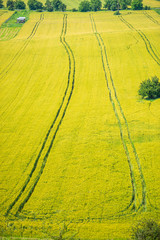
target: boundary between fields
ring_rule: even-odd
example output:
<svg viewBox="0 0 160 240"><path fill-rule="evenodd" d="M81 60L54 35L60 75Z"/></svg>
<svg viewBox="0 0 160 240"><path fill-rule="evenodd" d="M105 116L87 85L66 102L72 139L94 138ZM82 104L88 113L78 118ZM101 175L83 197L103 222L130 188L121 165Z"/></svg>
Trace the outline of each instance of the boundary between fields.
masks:
<svg viewBox="0 0 160 240"><path fill-rule="evenodd" d="M93 31L96 36L99 45L101 50L101 55L103 68L107 85L107 87L109 91L109 95L116 118L117 118L120 131L120 134L122 142L127 158L130 171L131 182L132 186L132 196L131 200L129 204L125 210L129 208L133 204L132 209L137 210L139 210L142 206L145 211L147 203L146 198L147 194L146 189L146 185L139 158L136 149L132 140L131 137L127 121L119 101L117 95L116 90L112 76L111 71L109 64L105 45L101 35L97 31L96 25L94 20L93 15L90 14L90 17ZM125 124L128 136L128 138L132 148L134 154L141 180L142 190L142 200L137 209L136 206L136 196L137 192L136 187L136 183L134 175L133 165L132 165L130 156L129 151L125 142L123 134L122 126L115 104L116 104L113 99L112 94L111 88L110 88L105 65L104 58L108 69L111 82L115 98L119 108L122 117L123 117Z"/></svg>
<svg viewBox="0 0 160 240"><path fill-rule="evenodd" d="M40 18L35 24L30 35L29 36L26 40L26 42L24 44L18 51L10 62L0 73L0 80L2 80L12 67L14 64L19 58L23 53L26 48L32 39L35 35L40 24L44 19L44 14L42 14L41 13Z"/></svg>
<svg viewBox="0 0 160 240"><path fill-rule="evenodd" d="M160 66L160 59L157 55L153 49L153 48L150 41L149 40L146 36L141 30L137 29L134 27L121 16L118 16L120 20L121 21L126 25L132 30L137 32L144 42L147 50L150 55L155 62Z"/></svg>
<svg viewBox="0 0 160 240"><path fill-rule="evenodd" d="M9 11L4 11L0 13L0 17L1 16Z"/></svg>
<svg viewBox="0 0 160 240"><path fill-rule="evenodd" d="M75 60L73 52L68 43L66 42L65 37L67 30L67 14L64 14L63 20L62 31L60 37L60 41L64 47L66 52L68 56L69 65L68 78L67 86L60 106L58 110L55 118L48 131L44 140L42 144L42 146L34 163L34 165L29 175L20 191L20 193L10 205L5 214L7 217L14 206L21 197L29 183L32 177L32 176L36 169L43 150L45 151L45 146L48 139L49 135L51 135L51 131L55 124L57 124L57 126L53 134L53 136L50 143L48 148L42 161L40 169L37 174L35 181L31 187L27 195L24 199L19 206L17 211L16 212L15 216L18 216L18 213L22 211L26 203L27 203L31 196L42 174L46 164L48 157L53 145L56 136L60 126L62 122L66 112L72 96L74 88L75 80ZM59 123L57 120L60 113L62 114L61 119L60 117ZM64 107L63 111L61 111L63 106L65 106ZM70 86L70 93L68 90ZM69 95L67 99L67 94ZM63 102L66 100L66 103ZM71 81L72 78L72 83Z"/></svg>

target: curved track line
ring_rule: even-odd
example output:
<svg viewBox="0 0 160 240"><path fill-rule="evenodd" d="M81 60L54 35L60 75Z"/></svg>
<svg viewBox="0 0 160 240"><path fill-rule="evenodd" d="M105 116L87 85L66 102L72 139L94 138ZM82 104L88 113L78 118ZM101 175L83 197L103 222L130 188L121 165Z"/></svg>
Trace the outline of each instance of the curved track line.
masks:
<svg viewBox="0 0 160 240"><path fill-rule="evenodd" d="M100 35L97 31L93 16L91 14L90 17L93 31L97 39L101 52L101 56L103 68L107 85L108 90L109 92L109 96L114 112L117 119L120 131L120 135L124 150L125 150L125 154L126 154L129 167L130 171L131 182L132 188L132 197L131 201L133 204L133 208L136 209L136 195L137 195L135 179L134 174L133 167L132 165L130 156L129 151L125 142L125 141L122 128L121 122L119 117L115 106L115 102L113 100L112 93L110 88L108 79L105 65L104 58L105 54L104 53L103 44L102 44Z"/></svg>
<svg viewBox="0 0 160 240"><path fill-rule="evenodd" d="M146 185L139 158L136 149L132 140L131 137L127 121L123 111L117 95L116 90L112 76L109 64L105 45L103 40L101 36L97 31L95 22L93 16L92 17L90 16L92 23L93 32L94 32L98 41L99 45L101 49L101 53L103 68L105 73L105 77L107 82L107 87L109 91L110 100L112 104L112 106L119 124L121 138L125 151L128 161L130 172L132 187L132 197L131 201L129 205L126 209L130 207L133 203L133 209L136 209L136 183L135 181L133 167L131 161L130 155L123 136L123 132L121 122L115 105L117 101L117 103L122 117L123 117L125 124L128 136L129 141L131 145L135 158L138 168L141 180L142 188L142 202L141 202L139 207L138 208L139 210L142 206L145 211L146 209L146 203L147 205L146 198ZM110 77L111 82L116 102L114 102L112 95L112 93L107 76L104 60L104 58L105 58Z"/></svg>
<svg viewBox="0 0 160 240"><path fill-rule="evenodd" d="M118 16L120 20L132 30L136 31L142 39L144 42L147 50L150 55L155 62L160 66L160 59L157 55L153 49L153 48L149 40L144 33L140 30L135 28L129 23L121 16Z"/></svg>
<svg viewBox="0 0 160 240"><path fill-rule="evenodd" d="M133 142L131 138L130 130L129 129L127 120L125 116L122 108L118 98L116 90L112 76L108 60L106 49L105 45L101 36L100 34L101 41L103 45L104 49L105 55L106 60L109 72L112 85L113 88L116 101L118 104L120 111L125 123L127 131L128 137L129 140L132 147L133 153L134 153L136 162L138 167L141 180L142 188L142 206L146 207L146 185L140 162L136 149Z"/></svg>
<svg viewBox="0 0 160 240"><path fill-rule="evenodd" d="M34 37L41 22L42 22L44 18L44 14L41 14L40 17L40 19L38 20L33 28L32 32L31 33L27 39L24 44L15 55L8 65L0 72L0 80L4 78L5 76L9 71L15 63L23 53L26 48L30 42L33 37Z"/></svg>
<svg viewBox="0 0 160 240"><path fill-rule="evenodd" d="M5 215L7 216L25 191L32 177L32 176L36 169L40 158L44 151L45 155L42 161L40 169L36 175L35 181L34 182L30 188L28 193L27 195L21 203L18 208L15 215L17 216L19 212L21 212L24 207L25 204L27 203L31 196L42 174L46 164L48 157L53 145L56 136L60 126L62 122L66 112L72 96L74 88L75 78L75 60L73 52L68 44L65 39L65 37L67 29L67 14L64 14L63 20L62 33L61 31L60 41L63 45L68 56L69 65L68 80L66 89L60 106L57 112L56 116L47 133L39 153L34 163L34 165L19 194L13 202L12 202L7 210ZM54 130L52 138L47 149L45 149L45 146L53 128L56 123L57 126L55 130ZM58 121L58 117L60 114L62 115ZM70 92L69 90L70 87ZM68 94L68 99L67 97Z"/></svg>
<svg viewBox="0 0 160 240"><path fill-rule="evenodd" d="M145 11L142 13L153 22L159 25L160 25L160 23L150 15Z"/></svg>

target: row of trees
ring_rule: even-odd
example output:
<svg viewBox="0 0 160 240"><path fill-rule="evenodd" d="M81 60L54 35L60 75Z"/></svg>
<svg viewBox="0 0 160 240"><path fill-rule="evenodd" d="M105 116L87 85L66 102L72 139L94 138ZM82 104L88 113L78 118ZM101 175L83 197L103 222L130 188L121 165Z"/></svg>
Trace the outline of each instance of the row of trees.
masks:
<svg viewBox="0 0 160 240"><path fill-rule="evenodd" d="M127 9L129 4L130 6L131 4L131 0L105 0L104 8L109 10L113 10L113 11L121 9Z"/></svg>
<svg viewBox="0 0 160 240"><path fill-rule="evenodd" d="M44 10L42 9L49 11L49 12L56 11L65 11L66 9L66 5L60 0L55 0L49 1L51 0L46 0L44 7L43 4L37 0L28 0L28 5L30 10Z"/></svg>
<svg viewBox="0 0 160 240"><path fill-rule="evenodd" d="M55 11L65 11L66 9L66 5L60 0L46 0L44 7L42 3L43 2L41 2L37 0L28 0L28 5L30 10L46 10L50 12ZM105 0L104 7L105 9L114 11L122 9L127 9L130 4L132 8L134 10L139 10L143 9L143 5L142 0ZM81 12L94 11L98 11L102 8L102 4L101 0L83 0L79 5L79 9L77 9ZM12 0L8 0L7 3L7 7L9 10L20 9L24 9L26 8L26 4L21 0L15 0L17 1ZM3 0L0 0L0 8L4 7L3 2Z"/></svg>
<svg viewBox="0 0 160 240"><path fill-rule="evenodd" d="M51 0L46 0L45 5L45 9L50 12L53 11L65 11L67 6L60 0L56 0L50 1Z"/></svg>
<svg viewBox="0 0 160 240"><path fill-rule="evenodd" d="M43 3L37 0L28 0L28 5L30 10L46 10L50 12L53 11L65 11L66 9L66 5L60 0L55 0L49 1L51 0L46 0L45 5L41 4ZM15 0L17 1L11 0L7 0L6 6L8 9L9 10L22 9L26 9L26 4L21 0ZM4 7L3 0L0 0L0 8L2 8Z"/></svg>
<svg viewBox="0 0 160 240"><path fill-rule="evenodd" d="M104 8L108 10L112 10L114 11L122 9L122 10L127 9L131 4L132 9L135 10L139 10L143 9L143 5L142 0L109 0L105 0L104 7ZM102 5L102 4L101 0L84 0L80 3L79 7L79 11L82 12L93 11L97 11L101 9Z"/></svg>
<svg viewBox="0 0 160 240"><path fill-rule="evenodd" d="M4 7L3 2L3 0L0 0L0 8L3 8Z"/></svg>
<svg viewBox="0 0 160 240"><path fill-rule="evenodd" d="M82 1L79 5L79 11L82 12L92 11L96 11L100 10L102 6L102 2L99 0L93 0L87 1L89 0L86 0Z"/></svg>
<svg viewBox="0 0 160 240"><path fill-rule="evenodd" d="M7 4L7 8L10 10L19 9L25 9L26 8L26 4L21 0L15 0L17 1L9 0L8 0L6 6Z"/></svg>
<svg viewBox="0 0 160 240"><path fill-rule="evenodd" d="M46 0L44 7L43 4L37 0L28 0L28 5L30 10L46 10L50 12L55 11L65 11L66 9L66 5L60 0L55 0L49 1L51 0Z"/></svg>

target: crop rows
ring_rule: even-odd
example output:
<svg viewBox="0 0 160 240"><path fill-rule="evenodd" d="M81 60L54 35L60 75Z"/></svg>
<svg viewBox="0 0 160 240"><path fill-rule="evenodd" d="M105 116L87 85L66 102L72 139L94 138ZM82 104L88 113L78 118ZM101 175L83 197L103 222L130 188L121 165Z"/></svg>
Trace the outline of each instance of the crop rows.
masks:
<svg viewBox="0 0 160 240"><path fill-rule="evenodd" d="M138 210L142 207L145 212L147 205L147 195L145 179L143 174L142 169L138 155L136 149L132 140L131 137L127 121L123 111L117 95L116 90L112 76L107 55L106 48L103 39L101 35L97 30L93 15L90 15L92 26L93 31L97 39L100 48L101 54L102 63L106 81L109 94L110 101L112 105L116 118L117 119L120 131L120 135L123 146L127 159L129 167L131 180L132 190L132 195L130 203L127 207L126 209L127 209L132 206L133 211L134 210ZM142 197L141 202L139 206L137 206L137 197L138 199L137 191L137 187L134 170L133 164L133 160L131 159L129 149L127 146L127 139L125 139L124 132L120 118L120 114L121 115L125 123L125 127L127 131L127 137L132 148L138 169L141 180L142 190ZM119 107L120 112L121 113L118 113L118 109ZM107 74L107 70L108 72L110 74ZM109 81L109 77L110 79L110 84ZM112 89L111 91L111 87L112 85ZM116 103L118 107L117 109Z"/></svg>
<svg viewBox="0 0 160 240"><path fill-rule="evenodd" d="M67 15L65 14L64 13L62 31L60 37L60 41L65 49L66 52L68 56L69 67L68 74L68 79L66 88L59 108L53 121L46 135L36 159L30 173L27 178L18 195L10 205L6 212L6 216L10 213L14 206L17 204L15 215L18 215L22 210L30 198L41 176L46 165L49 154L51 150L58 131L66 113L69 104L73 93L75 80L75 61L73 52L69 45L66 41L65 38L67 30Z"/></svg>
<svg viewBox="0 0 160 240"><path fill-rule="evenodd" d="M15 38L18 33L20 29L21 28L12 28L14 29L10 28L1 28L0 31L0 40L4 40L2 41L6 40L9 40Z"/></svg>
<svg viewBox="0 0 160 240"><path fill-rule="evenodd" d="M8 65L0 72L0 79L3 79L5 75L9 72L12 67L23 53L26 48L36 33L37 30L40 24L43 20L44 18L44 14L41 14L39 21L37 21L31 33L23 45L15 55Z"/></svg>
<svg viewBox="0 0 160 240"><path fill-rule="evenodd" d="M119 16L119 19L132 30L137 32L142 39L145 44L147 50L150 55L155 62L159 65L160 65L160 59L155 52L150 41L147 37L141 30L137 29L134 27L129 23L121 16Z"/></svg>

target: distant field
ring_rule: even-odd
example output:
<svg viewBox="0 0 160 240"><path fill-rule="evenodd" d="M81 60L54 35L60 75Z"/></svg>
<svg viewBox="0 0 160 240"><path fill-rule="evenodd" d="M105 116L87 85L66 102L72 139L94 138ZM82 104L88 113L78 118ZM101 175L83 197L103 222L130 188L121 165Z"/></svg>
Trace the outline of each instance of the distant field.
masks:
<svg viewBox="0 0 160 240"><path fill-rule="evenodd" d="M143 0L143 5L146 6L144 5L151 6L153 8L157 8L155 7L159 8L160 6L160 1L154 0Z"/></svg>
<svg viewBox="0 0 160 240"><path fill-rule="evenodd" d="M125 11L119 16L114 16L112 12L86 13L31 13L30 18L21 29L16 37L8 41L0 41L0 102L1 126L0 137L1 141L0 156L0 236L41 237L57 237L61 234L70 239L96 239L119 238L124 239L130 237L131 226L142 218L153 218L158 220L160 215L160 177L159 159L160 151L160 99L152 101L141 100L137 93L140 84L143 80L156 75L160 78L160 17L156 12L152 11ZM0 18L4 18L6 12Z"/></svg>

